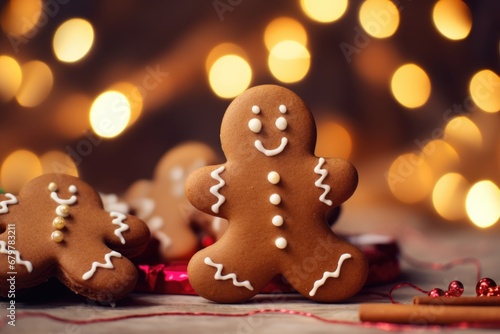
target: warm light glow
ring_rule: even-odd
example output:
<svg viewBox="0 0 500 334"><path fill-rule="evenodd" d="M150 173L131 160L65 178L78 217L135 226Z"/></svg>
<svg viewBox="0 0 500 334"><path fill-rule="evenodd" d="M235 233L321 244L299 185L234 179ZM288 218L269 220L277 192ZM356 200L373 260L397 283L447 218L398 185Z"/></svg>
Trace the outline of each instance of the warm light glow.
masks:
<svg viewBox="0 0 500 334"><path fill-rule="evenodd" d="M40 61L31 61L22 66L23 79L20 87L16 95L16 98L19 104L25 107L34 107L42 103L48 97L53 85L53 75L51 69L44 63Z"/></svg>
<svg viewBox="0 0 500 334"><path fill-rule="evenodd" d="M303 45L295 41L288 40L279 43L273 47L269 55L268 64L271 72L275 78L284 83L293 83L302 80L308 72L310 65L310 54L307 48Z"/></svg>
<svg viewBox="0 0 500 334"><path fill-rule="evenodd" d="M14 97L20 87L22 80L22 73L21 68L15 59L8 56L0 56L0 101L5 102L9 101L10 99Z"/></svg>
<svg viewBox="0 0 500 334"><path fill-rule="evenodd" d="M432 202L437 213L442 217L448 220L458 220L464 218L466 214L464 205L469 185L465 178L461 174L455 173L449 173L442 176L435 185L432 195Z"/></svg>
<svg viewBox="0 0 500 334"><path fill-rule="evenodd" d="M30 32L29 36L33 38L37 31L33 32L39 22L43 8L42 0L10 0L8 4L4 8L1 18L1 24L3 29L6 33L21 36L26 35ZM15 36L11 36L11 38L16 38Z"/></svg>
<svg viewBox="0 0 500 334"><path fill-rule="evenodd" d="M347 8L348 2L347 0L301 0L300 2L302 9L308 17L316 21L323 23L327 23L332 22L337 20L343 16Z"/></svg>
<svg viewBox="0 0 500 334"><path fill-rule="evenodd" d="M305 46L307 45L307 39L308 39L306 31L302 24L295 20L287 17L280 17L275 19L268 24L265 31L264 36L265 45L269 51L277 44L282 41L287 40L293 40Z"/></svg>
<svg viewBox="0 0 500 334"><path fill-rule="evenodd" d="M442 140L438 139L439 140L433 140L428 143L423 147L421 152L421 156L427 163L433 172L434 175L441 175L454 169L459 165L460 160L458 155L454 148L449 144Z"/></svg>
<svg viewBox="0 0 500 334"><path fill-rule="evenodd" d="M466 207L467 213L471 221L478 227L485 228L492 226L500 219L500 189L491 180L484 180L479 182L478 182L472 186L467 195L466 202Z"/></svg>
<svg viewBox="0 0 500 334"><path fill-rule="evenodd" d="M131 108L128 100L124 94L116 91L106 91L97 97L93 103L90 112L90 122L94 132L101 137L110 138L118 136L127 126L129 122L131 114Z"/></svg>
<svg viewBox="0 0 500 334"><path fill-rule="evenodd" d="M131 115L130 120L128 126L134 124L141 114L143 106L143 97L138 87L130 83L126 82L120 82L113 85L108 89L112 90L117 91L125 95L130 103L131 109Z"/></svg>
<svg viewBox="0 0 500 334"><path fill-rule="evenodd" d="M24 184L34 178L42 174L42 169L40 161L34 153L26 150L17 150L9 155L3 162L0 177L0 183L5 191L17 194Z"/></svg>
<svg viewBox="0 0 500 334"><path fill-rule="evenodd" d="M209 80L212 90L219 96L223 98L232 98L238 95L249 87L252 77L252 71L247 61L241 57L236 55L225 55L215 61L210 70L209 75Z"/></svg>
<svg viewBox="0 0 500 334"><path fill-rule="evenodd" d="M453 40L460 40L467 37L472 27L472 19L470 11L467 5L462 0L440 0L435 5L433 11L433 20L434 24L440 33L447 38Z"/></svg>
<svg viewBox="0 0 500 334"><path fill-rule="evenodd" d="M89 51L92 46L94 39L94 31L92 25L86 20L78 18L73 18L62 23L55 32L53 40L53 49L57 58L63 62L76 62L83 58Z"/></svg>
<svg viewBox="0 0 500 334"><path fill-rule="evenodd" d="M492 113L500 111L500 77L495 72L485 69L476 73L471 80L469 87L471 96L475 104L484 111Z"/></svg>
<svg viewBox="0 0 500 334"><path fill-rule="evenodd" d="M431 88L431 83L429 78L425 71L422 68L415 64L405 64L397 69L392 77L391 84L391 90L393 95L400 104L408 108L417 108L425 104L430 96Z"/></svg>
<svg viewBox="0 0 500 334"><path fill-rule="evenodd" d="M373 43L368 47L363 49L363 51L356 55L356 61L352 63L354 65L358 75L371 84L377 89L385 89L388 85L391 79L391 75L397 68L400 63L398 52L392 44L384 43Z"/></svg>
<svg viewBox="0 0 500 334"><path fill-rule="evenodd" d="M422 157L412 153L404 154L395 159L391 166L387 175L387 181L390 189L394 196L399 200L406 203L416 203L426 198L432 190L434 176L431 169Z"/></svg>
<svg viewBox="0 0 500 334"><path fill-rule="evenodd" d="M66 154L62 152L58 151L49 151L40 158L42 169L43 174L56 173L66 174L78 177L78 172L75 164L73 160Z"/></svg>
<svg viewBox="0 0 500 334"><path fill-rule="evenodd" d="M235 55L239 56L244 59L248 59L246 52L239 46L235 44L231 43L221 43L212 49L208 55L205 65L207 74L208 76L210 73L210 71L214 63L222 57L228 55Z"/></svg>
<svg viewBox="0 0 500 334"><path fill-rule="evenodd" d="M77 94L64 97L58 105L57 109L54 115L55 119L51 124L55 127L56 132L72 139L80 137L91 128L89 118L89 113L92 103L91 99L84 95Z"/></svg>
<svg viewBox="0 0 500 334"><path fill-rule="evenodd" d="M462 146L474 148L480 148L482 145L482 136L480 131L476 124L471 120L465 116L457 116L449 121L445 128L445 133L444 138L454 146Z"/></svg>
<svg viewBox="0 0 500 334"><path fill-rule="evenodd" d="M386 38L392 36L396 31L399 25L400 18L398 9L394 3L388 0L366 0L361 6L359 13L359 20L364 30L370 35L376 38Z"/></svg>
<svg viewBox="0 0 500 334"><path fill-rule="evenodd" d="M319 157L334 157L348 159L350 156L352 149L352 140L348 131L341 125L333 121L322 121L318 123L317 136L317 142L315 150L315 155Z"/></svg>

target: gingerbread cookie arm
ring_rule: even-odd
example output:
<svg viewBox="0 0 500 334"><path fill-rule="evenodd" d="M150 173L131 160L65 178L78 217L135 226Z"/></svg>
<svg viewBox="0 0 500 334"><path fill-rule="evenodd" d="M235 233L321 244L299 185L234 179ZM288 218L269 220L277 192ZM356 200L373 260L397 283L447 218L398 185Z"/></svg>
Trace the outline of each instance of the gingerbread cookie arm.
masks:
<svg viewBox="0 0 500 334"><path fill-rule="evenodd" d="M114 249L119 251L129 257L139 256L146 246L147 242L150 238L150 232L146 224L144 223L138 218L134 216L117 212L106 212L102 211L100 220L102 224L107 227L104 233L105 243Z"/></svg>
<svg viewBox="0 0 500 334"><path fill-rule="evenodd" d="M187 199L198 209L211 215L214 215L225 218L225 201L226 203L225 190L226 182L224 178L224 173L226 169L226 165L217 165L215 166L207 166L196 170L189 175L186 181L185 191Z"/></svg>
<svg viewBox="0 0 500 334"><path fill-rule="evenodd" d="M331 208L337 207L348 199L354 192L357 186L358 180L358 175L354 166L348 161L336 158L323 158L321 157L317 159L314 169L314 173L318 175L314 185L318 188L318 200Z"/></svg>

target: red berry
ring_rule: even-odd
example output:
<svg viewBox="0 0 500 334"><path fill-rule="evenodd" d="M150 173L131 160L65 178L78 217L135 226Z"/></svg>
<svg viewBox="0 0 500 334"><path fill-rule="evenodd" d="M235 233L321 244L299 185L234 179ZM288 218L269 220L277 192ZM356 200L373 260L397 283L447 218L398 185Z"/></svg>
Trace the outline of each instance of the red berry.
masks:
<svg viewBox="0 0 500 334"><path fill-rule="evenodd" d="M450 296L454 297L458 297L462 295L464 291L464 287L462 283L456 279L449 284L447 295Z"/></svg>
<svg viewBox="0 0 500 334"><path fill-rule="evenodd" d="M483 278L477 283L476 288L476 292L477 296L486 296L488 293L489 288L493 288L496 287L497 284L492 279L488 278Z"/></svg>
<svg viewBox="0 0 500 334"><path fill-rule="evenodd" d="M437 297L444 296L445 294L445 292L443 290L438 288L434 288L428 292L428 296L433 297Z"/></svg>

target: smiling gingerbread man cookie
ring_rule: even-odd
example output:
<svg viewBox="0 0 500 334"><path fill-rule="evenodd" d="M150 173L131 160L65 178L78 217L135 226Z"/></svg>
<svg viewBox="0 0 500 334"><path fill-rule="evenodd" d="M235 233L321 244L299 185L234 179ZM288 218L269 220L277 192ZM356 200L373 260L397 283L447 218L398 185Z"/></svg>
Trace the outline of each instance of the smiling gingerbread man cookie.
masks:
<svg viewBox="0 0 500 334"><path fill-rule="evenodd" d="M137 271L133 263L126 258L140 255L151 236L146 225L136 217L118 212L105 212L98 193L82 180L72 176L60 174L47 174L34 179L24 186L18 196L8 193L0 196L0 296L8 296L12 290L12 281L7 279L14 277L15 292L43 283L51 277L55 277L76 293L92 299L109 302L124 297L134 289L137 279Z"/></svg>
<svg viewBox="0 0 500 334"><path fill-rule="evenodd" d="M323 302L341 301L357 293L364 284L367 274L367 261L360 250L335 235L327 225L325 214L348 199L353 193L357 185L357 171L349 162L341 159L318 157L314 156L316 137L315 123L312 115L302 100L292 92L279 86L265 85L249 89L232 102L225 113L221 127L221 144L228 162L221 165L203 167L190 174L186 183L186 195L193 205L204 212L226 218L230 226L219 241L195 254L189 263L188 274L190 282L197 293L206 298L218 302L241 302L257 294L275 275L282 274L299 293L310 299Z"/></svg>

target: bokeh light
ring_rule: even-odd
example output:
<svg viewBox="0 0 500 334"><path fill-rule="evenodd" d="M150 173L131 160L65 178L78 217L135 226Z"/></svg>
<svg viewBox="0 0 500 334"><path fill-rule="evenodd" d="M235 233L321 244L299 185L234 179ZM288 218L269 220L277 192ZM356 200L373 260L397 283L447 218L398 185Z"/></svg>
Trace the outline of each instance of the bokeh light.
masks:
<svg viewBox="0 0 500 334"><path fill-rule="evenodd" d="M56 173L66 174L78 177L78 173L77 168L73 160L66 154L62 152L53 150L55 151L50 151L41 156L40 159L43 174Z"/></svg>
<svg viewBox="0 0 500 334"><path fill-rule="evenodd" d="M492 226L500 219L500 189L491 180L483 180L474 184L470 189L467 195L466 202L466 211L471 221L478 227L485 228Z"/></svg>
<svg viewBox="0 0 500 334"><path fill-rule="evenodd" d="M397 69L395 73L393 74L391 82L391 90L393 95L398 102L405 107L410 108L418 108L426 103L431 93L431 83L429 78L425 71L422 68L415 64L405 64Z"/></svg>
<svg viewBox="0 0 500 334"><path fill-rule="evenodd" d="M427 163L422 157L412 153L409 153L398 156L391 165L387 177L387 181L392 194L399 200L406 203L415 203L423 200L429 195L432 189L434 176L431 169Z"/></svg>
<svg viewBox="0 0 500 334"><path fill-rule="evenodd" d="M482 136L480 131L476 124L466 116L458 116L451 119L447 124L445 128L445 132L444 137L446 141L451 143L455 147L460 147L471 148L476 149L481 147L482 143Z"/></svg>
<svg viewBox="0 0 500 334"><path fill-rule="evenodd" d="M61 62L76 62L83 58L91 49L94 39L94 30L91 24L86 20L78 18L73 18L62 23L55 32L53 40L53 49L56 56Z"/></svg>
<svg viewBox="0 0 500 334"><path fill-rule="evenodd" d="M1 24L4 32L19 36L23 36L29 33L29 37L34 37L37 31L34 29L39 23L42 14L47 15L43 11L43 5L42 0L10 0L4 8L1 18ZM47 19L46 15L44 19Z"/></svg>
<svg viewBox="0 0 500 334"><path fill-rule="evenodd" d="M212 89L217 95L223 98L232 98L238 95L249 87L252 77L252 71L250 66L246 60L239 56L232 54L221 57L214 62L209 73L209 82Z"/></svg>
<svg viewBox="0 0 500 334"><path fill-rule="evenodd" d="M21 68L18 63L14 58L7 56L0 56L0 101L6 102L13 98L19 89L22 82L22 72Z"/></svg>
<svg viewBox="0 0 500 334"><path fill-rule="evenodd" d="M24 184L34 178L42 174L42 167L39 158L33 152L26 150L17 150L10 154L3 162L0 174L0 182L5 191L17 194Z"/></svg>
<svg viewBox="0 0 500 334"><path fill-rule="evenodd" d="M460 40L467 37L472 27L472 19L470 11L467 5L461 0L439 0L434 6L432 15L434 24L439 32L448 39L455 40Z"/></svg>
<svg viewBox="0 0 500 334"><path fill-rule="evenodd" d="M496 73L488 69L484 69L477 72L472 78L470 82L469 88L471 96L475 104L484 111L491 113L498 112L500 109L500 78Z"/></svg>
<svg viewBox="0 0 500 334"><path fill-rule="evenodd" d="M279 43L273 47L269 55L268 62L269 68L274 77L280 81L286 83L293 83L302 80L308 72L310 67L310 54L307 48L303 45L295 41L287 40Z"/></svg>
<svg viewBox="0 0 500 334"><path fill-rule="evenodd" d="M279 17L270 22L267 26L265 30L264 37L264 41L266 46L269 52L276 44L282 41L287 40L293 40L305 46L307 45L308 38L307 33L305 29L301 23L291 18L285 17Z"/></svg>
<svg viewBox="0 0 500 334"><path fill-rule="evenodd" d="M469 187L469 184L465 178L459 173L447 173L440 178L435 184L432 195L432 202L437 213L444 218L451 221L458 220L465 218L466 214L464 205Z"/></svg>
<svg viewBox="0 0 500 334"><path fill-rule="evenodd" d="M16 95L16 99L21 106L28 107L35 107L42 103L47 97L52 89L54 79L51 69L43 62L34 60L27 63L22 66L23 79L20 87Z"/></svg>
<svg viewBox="0 0 500 334"><path fill-rule="evenodd" d="M433 172L434 175L441 175L454 169L458 167L460 160L458 155L455 149L451 145L444 141L439 139L429 141L423 148L422 147L421 156L426 162Z"/></svg>
<svg viewBox="0 0 500 334"><path fill-rule="evenodd" d="M359 12L359 21L364 30L370 35L376 38L386 38L392 36L396 31L399 25L400 17L398 9L394 3L388 0L366 0L361 6Z"/></svg>
<svg viewBox="0 0 500 334"><path fill-rule="evenodd" d="M324 23L328 23L333 22L337 20L343 16L346 11L348 4L348 0L301 0L300 3L302 9L307 16L312 19L319 22Z"/></svg>
<svg viewBox="0 0 500 334"><path fill-rule="evenodd" d="M358 74L376 89L386 89L390 81L391 75L396 69L400 63L398 52L390 43L373 43L357 55L357 60L353 64Z"/></svg>
<svg viewBox="0 0 500 334"><path fill-rule="evenodd" d="M315 150L315 155L319 157L333 157L347 159L350 157L352 149L352 139L350 134L347 129L337 122L329 120L319 121L317 131L317 142Z"/></svg>
<svg viewBox="0 0 500 334"><path fill-rule="evenodd" d="M129 122L131 114L131 109L129 101L124 94L116 91L106 91L97 97L93 103L90 112L90 121L93 131L98 135L105 138L112 138L117 136L122 133L127 126Z"/></svg>
<svg viewBox="0 0 500 334"><path fill-rule="evenodd" d="M138 87L128 82L120 82L110 86L109 90L117 91L125 95L128 100L130 104L131 110L131 114L128 126L130 126L136 122L142 112L143 106L143 97Z"/></svg>

